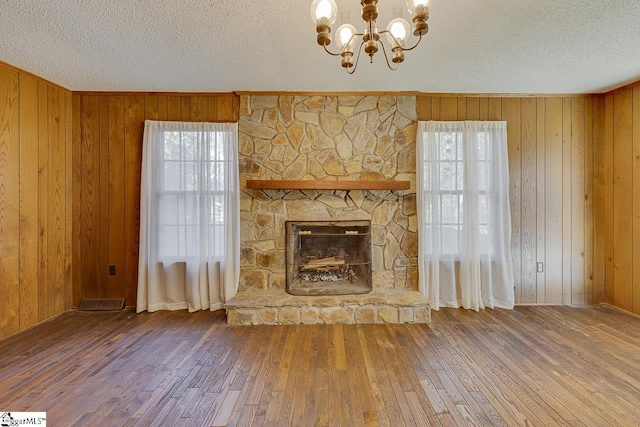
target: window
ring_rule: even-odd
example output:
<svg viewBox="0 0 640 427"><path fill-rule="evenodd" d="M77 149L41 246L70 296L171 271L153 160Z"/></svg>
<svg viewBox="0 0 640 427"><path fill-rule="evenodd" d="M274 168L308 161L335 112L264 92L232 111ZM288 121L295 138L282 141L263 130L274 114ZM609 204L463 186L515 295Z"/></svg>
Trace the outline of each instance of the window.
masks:
<svg viewBox="0 0 640 427"><path fill-rule="evenodd" d="M240 249L239 236L239 205L238 132L237 123L175 122L146 120L144 130L140 201L140 234L137 311L174 310L187 308L191 311L222 308L225 301L234 296L238 288Z"/></svg>
<svg viewBox="0 0 640 427"><path fill-rule="evenodd" d="M471 150L475 151L474 156L475 167L465 167L465 159L463 147L463 134L460 129L434 132L433 139L434 146L433 156L424 161L425 178L434 181L427 186L426 196L432 202L425 205L426 223L434 227L433 232L438 234L435 238L441 254L459 256L464 243L466 228L475 227L484 253L493 253L493 244L489 234L489 227L494 195L489 189L492 177L490 168L491 152L489 146L490 132L477 132L475 142L467 151ZM476 187L477 199L474 203L465 203L464 186ZM472 214L464 210L475 210L476 221L465 221L466 214Z"/></svg>
<svg viewBox="0 0 640 427"><path fill-rule="evenodd" d="M225 133L213 131L201 132L171 130L163 132L162 185L159 189L158 213L162 221L159 225L161 237L159 249L163 257L187 258L195 256L202 244L201 239L204 235L215 239L212 245L215 257L221 257L224 251L225 201L225 178L228 174L230 159L225 157L224 143ZM201 233L201 223L207 232Z"/></svg>
<svg viewBox="0 0 640 427"><path fill-rule="evenodd" d="M431 122L420 122L417 146L417 183L419 258L419 289L428 296L435 310L440 306L469 308L477 310L486 307L512 308L514 300L511 248L511 223L509 199L509 177L506 132L506 122Z"/></svg>

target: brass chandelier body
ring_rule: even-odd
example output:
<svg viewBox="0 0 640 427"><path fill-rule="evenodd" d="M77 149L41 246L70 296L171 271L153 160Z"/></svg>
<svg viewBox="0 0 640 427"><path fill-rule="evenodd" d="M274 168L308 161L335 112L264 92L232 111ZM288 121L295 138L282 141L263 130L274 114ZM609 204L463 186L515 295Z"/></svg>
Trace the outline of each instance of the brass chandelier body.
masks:
<svg viewBox="0 0 640 427"><path fill-rule="evenodd" d="M315 0L311 6L311 14L316 23L317 41L330 55L342 57L342 65L349 74L353 74L357 67L362 49L370 58L370 62L373 62L373 57L381 46L388 67L394 71L404 60L404 52L415 49L422 39L422 36L428 32L429 6L429 0L406 0L409 10L412 14L413 27L411 33L418 38L414 45L406 48L405 43L409 35L409 24L399 16L389 23L388 29L378 30L377 25L378 11L377 0L361 0L362 11L361 16L365 24L365 30L357 33L355 27L345 22L336 32L336 43L340 51L332 52L328 47L331 42L331 26L335 20L336 8L334 0ZM381 34L385 34L391 46L392 57L390 62L385 45L381 39ZM354 64L354 45L357 38L362 38ZM401 7L394 8L394 15L401 14Z"/></svg>

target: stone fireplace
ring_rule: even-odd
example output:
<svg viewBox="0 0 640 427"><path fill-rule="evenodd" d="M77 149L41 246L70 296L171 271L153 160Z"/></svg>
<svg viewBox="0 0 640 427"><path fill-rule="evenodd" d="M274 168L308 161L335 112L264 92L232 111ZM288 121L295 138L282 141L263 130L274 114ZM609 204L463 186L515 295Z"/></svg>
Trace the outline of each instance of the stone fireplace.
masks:
<svg viewBox="0 0 640 427"><path fill-rule="evenodd" d="M415 96L374 96L242 95L240 105L239 132L239 156L241 196L241 263L239 295L227 304L228 320L231 324L280 323L336 323L423 321L428 318L428 305L417 291L417 257L416 170L415 143L417 130ZM366 294L363 286L348 295L326 296L337 292L326 292L321 296L287 294L287 239L285 230L288 220L291 224L302 222L368 222L369 260L371 275ZM409 181L410 189L394 190L343 189L339 190L247 189L247 180L332 181ZM343 257L327 253L310 255L317 258ZM414 308L419 304L421 314L414 316ZM357 279L364 273L354 270ZM365 312L357 313L362 306Z"/></svg>
<svg viewBox="0 0 640 427"><path fill-rule="evenodd" d="M345 295L369 293L372 289L371 258L370 221L306 222L286 221L286 291L293 295Z"/></svg>

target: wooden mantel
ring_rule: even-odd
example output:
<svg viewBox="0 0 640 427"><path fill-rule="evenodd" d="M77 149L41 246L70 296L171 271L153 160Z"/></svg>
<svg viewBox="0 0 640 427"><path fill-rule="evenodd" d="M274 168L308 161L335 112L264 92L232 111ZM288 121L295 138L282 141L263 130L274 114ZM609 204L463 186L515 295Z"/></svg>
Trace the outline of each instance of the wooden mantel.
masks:
<svg viewBox="0 0 640 427"><path fill-rule="evenodd" d="M247 180L246 184L246 188L253 189L279 189L302 190L405 190L410 188L410 181L340 181L318 180Z"/></svg>

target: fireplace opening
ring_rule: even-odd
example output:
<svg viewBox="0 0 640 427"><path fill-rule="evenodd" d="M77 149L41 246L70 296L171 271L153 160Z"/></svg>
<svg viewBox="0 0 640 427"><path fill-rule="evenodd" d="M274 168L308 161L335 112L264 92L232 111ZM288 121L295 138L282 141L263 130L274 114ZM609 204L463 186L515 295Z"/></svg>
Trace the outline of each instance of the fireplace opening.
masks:
<svg viewBox="0 0 640 427"><path fill-rule="evenodd" d="M295 295L340 295L369 293L372 289L370 221L318 221L312 222L286 221L286 292Z"/></svg>

